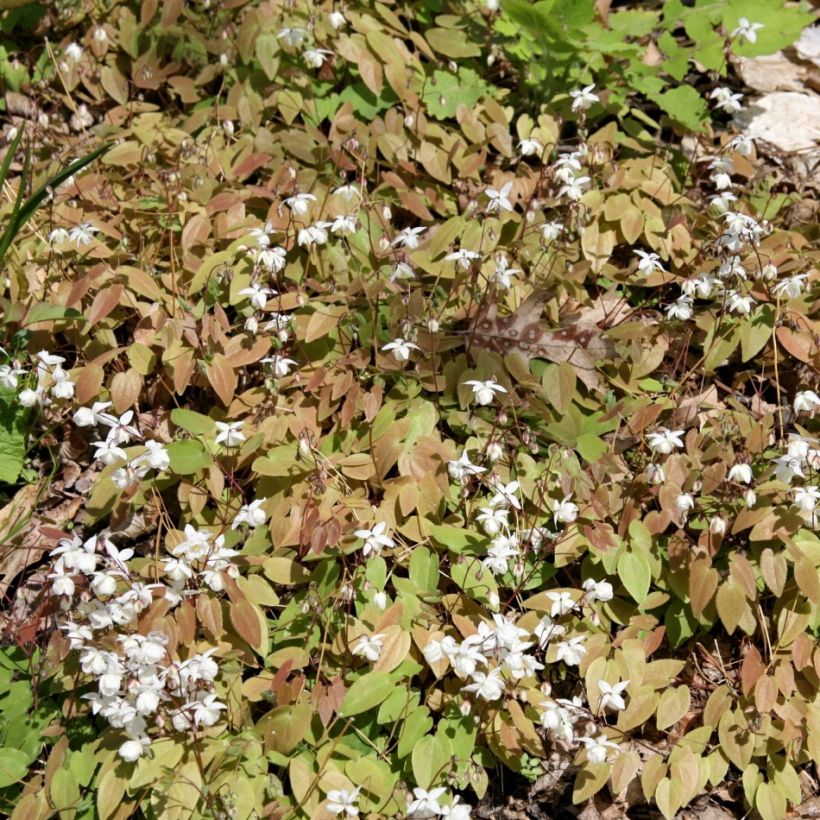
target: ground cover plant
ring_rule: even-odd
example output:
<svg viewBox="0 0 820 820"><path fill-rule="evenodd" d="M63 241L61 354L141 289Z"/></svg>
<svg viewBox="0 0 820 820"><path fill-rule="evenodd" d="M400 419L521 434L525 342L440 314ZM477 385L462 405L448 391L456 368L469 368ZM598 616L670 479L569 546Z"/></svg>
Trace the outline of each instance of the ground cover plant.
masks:
<svg viewBox="0 0 820 820"><path fill-rule="evenodd" d="M810 183L783 174L731 122L747 95L734 74L735 59L786 49L814 19L807 5L776 0L614 3L585 0L312 3L305 0L66 0L24 3L0 2L0 75L3 85L0 420L3 630L0 652L0 804L11 818L500 817L510 789L532 794L547 816L621 817L648 809L670 819L691 804L774 820L800 810L817 790L820 749L820 600L817 237Z"/></svg>

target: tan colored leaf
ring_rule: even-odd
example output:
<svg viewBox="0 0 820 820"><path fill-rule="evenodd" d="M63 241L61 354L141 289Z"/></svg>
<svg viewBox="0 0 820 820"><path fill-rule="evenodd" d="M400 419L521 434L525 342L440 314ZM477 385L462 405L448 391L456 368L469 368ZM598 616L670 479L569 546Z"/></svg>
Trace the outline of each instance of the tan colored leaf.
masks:
<svg viewBox="0 0 820 820"><path fill-rule="evenodd" d="M223 354L216 354L207 367L207 373L208 379L217 395L222 403L227 406L229 405L234 396L237 385L237 377L236 373Z"/></svg>

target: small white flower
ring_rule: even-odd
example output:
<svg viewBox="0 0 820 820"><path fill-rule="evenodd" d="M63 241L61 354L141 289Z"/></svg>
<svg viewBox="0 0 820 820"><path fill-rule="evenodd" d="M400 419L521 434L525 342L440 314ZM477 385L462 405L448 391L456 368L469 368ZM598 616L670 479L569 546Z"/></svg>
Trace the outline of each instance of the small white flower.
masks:
<svg viewBox="0 0 820 820"><path fill-rule="evenodd" d="M127 453L119 446L117 442L110 437L105 440L92 442L92 446L96 448L95 458L106 465L114 464L117 460L127 460Z"/></svg>
<svg viewBox="0 0 820 820"><path fill-rule="evenodd" d="M277 35L278 38L283 40L284 43L290 47L295 47L301 44L307 37L307 32L305 29L297 27L288 27L280 30Z"/></svg>
<svg viewBox="0 0 820 820"><path fill-rule="evenodd" d="M582 737L578 739L586 746L587 754L587 758L590 763L599 764L606 762L609 755L609 749L617 751L619 747L613 742L607 739L605 735L600 735L594 738Z"/></svg>
<svg viewBox="0 0 820 820"><path fill-rule="evenodd" d="M553 513L553 520L557 523L571 524L578 518L579 508L574 502L570 501L571 496L567 496L562 500L550 499L548 503Z"/></svg>
<svg viewBox="0 0 820 820"><path fill-rule="evenodd" d="M779 281L772 289L773 295L784 295L788 298L794 299L799 297L803 292L808 275L806 274L796 274Z"/></svg>
<svg viewBox="0 0 820 820"><path fill-rule="evenodd" d="M556 659L563 662L569 666L576 666L580 663L587 651L583 644L585 636L578 636L565 641L560 642L557 646Z"/></svg>
<svg viewBox="0 0 820 820"><path fill-rule="evenodd" d="M572 112L586 111L595 103L600 101L599 96L593 92L595 87L594 84L568 92L573 99L572 106Z"/></svg>
<svg viewBox="0 0 820 820"><path fill-rule="evenodd" d="M560 617L574 609L576 604L571 593L567 591L548 591L545 596L552 601L550 612L550 617L555 618Z"/></svg>
<svg viewBox="0 0 820 820"><path fill-rule="evenodd" d="M750 296L741 294L733 290L727 292L727 303L729 311L736 314L744 316L749 314L756 303L754 299Z"/></svg>
<svg viewBox="0 0 820 820"><path fill-rule="evenodd" d="M18 385L18 378L23 375L25 375L25 371L20 367L8 365L2 365L0 368L0 386L8 390L15 390Z"/></svg>
<svg viewBox="0 0 820 820"><path fill-rule="evenodd" d="M292 367L298 363L294 360L278 354L271 357L266 357L261 360L262 364L270 365L275 377L279 378L283 378L289 374Z"/></svg>
<svg viewBox="0 0 820 820"><path fill-rule="evenodd" d="M48 238L48 243L51 247L69 242L70 240L68 230L63 228L56 228L49 233Z"/></svg>
<svg viewBox="0 0 820 820"><path fill-rule="evenodd" d="M493 380L494 379L484 380L468 380L463 383L472 387L475 401L480 405L485 406L493 402L496 393L507 393L507 389Z"/></svg>
<svg viewBox="0 0 820 820"><path fill-rule="evenodd" d="M490 507L481 507L479 515L476 516L476 520L482 527L488 536L494 536L501 532L502 528L506 529L508 526L508 519L509 510L504 508Z"/></svg>
<svg viewBox="0 0 820 820"><path fill-rule="evenodd" d="M331 232L336 235L345 235L355 233L358 226L356 214L349 214L347 215L340 215L335 217L330 227Z"/></svg>
<svg viewBox="0 0 820 820"><path fill-rule="evenodd" d="M682 437L684 434L684 430L672 431L665 429L657 432L651 433L647 436L647 443L653 451L664 455L672 453L675 448L683 448L684 444Z"/></svg>
<svg viewBox="0 0 820 820"><path fill-rule="evenodd" d="M479 697L488 701L493 701L498 699L502 696L504 689L504 682L502 676L502 669L496 668L487 673L476 671L471 677L473 682L462 687L462 692L474 693Z"/></svg>
<svg viewBox="0 0 820 820"><path fill-rule="evenodd" d="M559 237L564 230L564 225L559 221L553 221L543 224L541 227L542 237L548 243L553 241Z"/></svg>
<svg viewBox="0 0 820 820"><path fill-rule="evenodd" d="M492 279L498 286L501 290L508 290L512 285L512 277L522 272L521 270L508 267L509 263L505 256L499 256L496 261L495 271L492 275Z"/></svg>
<svg viewBox="0 0 820 820"><path fill-rule="evenodd" d="M591 181L590 176L578 176L567 182L558 190L557 195L558 199L565 197L573 202L579 201L583 195L585 189Z"/></svg>
<svg viewBox="0 0 820 820"><path fill-rule="evenodd" d="M306 65L311 68L321 68L322 66L329 57L333 56L333 52L326 49L315 48L311 49L307 49L302 53L302 57Z"/></svg>
<svg viewBox="0 0 820 820"><path fill-rule="evenodd" d="M90 245L94 238L94 234L99 230L88 222L83 222L69 229L68 235L69 241L77 245Z"/></svg>
<svg viewBox="0 0 820 820"><path fill-rule="evenodd" d="M382 346L381 350L385 352L391 352L397 362L402 363L409 360L411 349L420 350L419 346L407 341L402 338L397 338L391 342Z"/></svg>
<svg viewBox="0 0 820 820"><path fill-rule="evenodd" d="M730 32L730 38L744 39L751 43L756 43L757 37L757 31L765 27L763 23L755 22L751 22L745 17L740 17L738 21L737 27Z"/></svg>
<svg viewBox="0 0 820 820"><path fill-rule="evenodd" d="M232 529L236 529L243 524L247 524L252 529L264 525L267 519L267 514L262 506L267 502L267 498L260 498L242 506L232 522Z"/></svg>
<svg viewBox="0 0 820 820"><path fill-rule="evenodd" d="M471 462L465 449L458 460L453 460L448 462L448 472L451 478L457 481L461 481L467 476L479 475L480 473L485 472L485 468L475 465Z"/></svg>
<svg viewBox="0 0 820 820"><path fill-rule="evenodd" d="M457 266L463 270L468 271L473 261L482 257L479 253L461 248L457 251L451 253L444 257L446 260L455 262Z"/></svg>
<svg viewBox="0 0 820 820"><path fill-rule="evenodd" d="M420 242L420 235L426 231L426 227L422 226L421 227L405 228L396 235L391 244L394 247L402 246L412 250L418 247Z"/></svg>
<svg viewBox="0 0 820 820"><path fill-rule="evenodd" d="M794 492L794 503L802 512L813 512L816 508L820 499L820 489L811 486L796 488Z"/></svg>
<svg viewBox="0 0 820 820"><path fill-rule="evenodd" d="M750 484L753 479L753 474L751 466L749 464L739 463L732 466L729 471L727 477L729 481L746 484Z"/></svg>
<svg viewBox="0 0 820 820"><path fill-rule="evenodd" d="M361 636L352 650L352 654L362 656L372 662L377 662L381 654L384 638L384 633L376 633L369 636Z"/></svg>
<svg viewBox="0 0 820 820"><path fill-rule="evenodd" d="M288 198L284 200L284 204L289 207L292 213L296 215L303 215L307 214L310 207L310 202L316 201L316 196L309 193L300 193Z"/></svg>
<svg viewBox="0 0 820 820"><path fill-rule="evenodd" d="M222 444L228 448L238 447L246 438L242 431L242 422L235 422L231 423L221 422L214 422L218 432L215 439L216 444Z"/></svg>
<svg viewBox="0 0 820 820"><path fill-rule="evenodd" d="M616 711L624 710L626 707L625 701L622 695L631 681L627 680L616 684L612 685L605 681L598 681L598 687L601 694L599 705L599 709L602 710L609 708Z"/></svg>
<svg viewBox="0 0 820 820"><path fill-rule="evenodd" d="M378 522L369 530L366 529L355 531L354 535L358 538L363 539L365 543L362 548L363 557L367 558L371 554L378 555L384 547L391 548L395 546L394 542L390 537L386 535L387 526L385 522Z"/></svg>
<svg viewBox="0 0 820 820"><path fill-rule="evenodd" d="M77 64L82 59L83 49L75 42L70 42L65 48L63 52L66 58Z"/></svg>
<svg viewBox="0 0 820 820"><path fill-rule="evenodd" d="M648 252L636 248L635 253L638 258L637 268L643 275L648 276L656 271L665 272L658 253Z"/></svg>
<svg viewBox="0 0 820 820"><path fill-rule="evenodd" d="M583 582L583 588L589 601L594 601L596 600L604 602L612 600L614 596L614 591L612 585L608 582L604 580L598 581L590 578Z"/></svg>
<svg viewBox="0 0 820 820"><path fill-rule="evenodd" d="M736 113L742 109L741 102L744 96L739 93L732 93L731 89L724 87L718 87L708 94L709 98L715 100L716 108L724 110L730 113Z"/></svg>
<svg viewBox="0 0 820 820"><path fill-rule="evenodd" d="M675 500L675 508L682 519L685 519L689 512L694 508L695 504L693 496L689 493L680 493Z"/></svg>
<svg viewBox="0 0 820 820"><path fill-rule="evenodd" d="M726 519L720 516L715 516L710 519L709 526L709 530L712 535L723 536L727 529L727 523Z"/></svg>
<svg viewBox="0 0 820 820"><path fill-rule="evenodd" d="M522 156L529 156L540 155L544 149L540 142L536 139L532 138L524 138L517 145Z"/></svg>
<svg viewBox="0 0 820 820"><path fill-rule="evenodd" d="M408 818L420 818L430 818L442 815L442 808L438 801L446 791L446 787L438 787L428 791L421 788L413 788L414 801L410 802L407 808L408 814Z"/></svg>
<svg viewBox="0 0 820 820"><path fill-rule="evenodd" d="M665 483L665 472L662 465L653 463L649 463L646 468L647 480L652 484L658 485Z"/></svg>
<svg viewBox="0 0 820 820"><path fill-rule="evenodd" d="M338 30L343 27L347 24L346 18L345 18L343 13L337 10L330 13L328 17L328 20L333 28L336 30Z"/></svg>
<svg viewBox="0 0 820 820"><path fill-rule="evenodd" d="M798 391L795 396L793 405L795 413L806 412L811 413L820 407L820 395L816 392L812 390L806 390L804 391Z"/></svg>
<svg viewBox="0 0 820 820"><path fill-rule="evenodd" d="M273 273L277 273L285 268L287 252L283 247L276 247L267 247L257 252L256 259L260 265Z"/></svg>
<svg viewBox="0 0 820 820"><path fill-rule="evenodd" d="M690 296L682 295L673 303L667 307L667 317L670 319L679 319L685 321L691 319L693 314L693 301Z"/></svg>
<svg viewBox="0 0 820 820"><path fill-rule="evenodd" d="M487 212L492 213L506 211L513 211L514 207L509 197L513 187L513 182L509 181L503 185L500 189L488 188L484 191L489 200L487 207Z"/></svg>
<svg viewBox="0 0 820 820"><path fill-rule="evenodd" d="M123 743L118 750L118 755L127 762L134 762L143 756L150 745L150 738L143 736L131 739Z"/></svg>
<svg viewBox="0 0 820 820"><path fill-rule="evenodd" d="M361 787L358 787L351 792L343 789L327 791L327 797L326 810L333 815L341 815L351 817L358 816L359 810L356 804Z"/></svg>
<svg viewBox="0 0 820 820"><path fill-rule="evenodd" d="M324 245L328 240L328 235L327 228L331 227L331 223L324 221L318 221L313 224L299 230L297 236L297 241L300 246L309 248L315 245Z"/></svg>
<svg viewBox="0 0 820 820"><path fill-rule="evenodd" d="M776 266L769 262L762 267L760 271L760 278L766 281L773 281L777 279L778 274L778 270Z"/></svg>

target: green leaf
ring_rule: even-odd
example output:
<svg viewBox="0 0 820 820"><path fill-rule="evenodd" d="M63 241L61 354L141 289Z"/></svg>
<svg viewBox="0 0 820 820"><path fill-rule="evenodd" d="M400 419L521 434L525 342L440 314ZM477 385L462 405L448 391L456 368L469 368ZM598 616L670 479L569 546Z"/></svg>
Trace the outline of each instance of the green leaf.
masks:
<svg viewBox="0 0 820 820"><path fill-rule="evenodd" d="M445 736L439 735L433 736L427 735L420 739L413 750L411 759L413 774L416 782L421 788L428 789L436 783L441 781L448 771L453 753L452 744Z"/></svg>
<svg viewBox="0 0 820 820"><path fill-rule="evenodd" d="M26 452L26 430L24 422L26 410L18 403L15 392L3 389L0 393L0 482L8 484L16 483L23 468Z"/></svg>
<svg viewBox="0 0 820 820"><path fill-rule="evenodd" d="M651 97L670 118L691 131L700 131L709 118L709 112L705 101L693 87L686 85L682 85Z"/></svg>
<svg viewBox="0 0 820 820"><path fill-rule="evenodd" d="M775 307L769 304L764 304L759 306L752 317L743 323L741 334L741 357L743 362L749 361L763 348L772 336L775 320Z"/></svg>
<svg viewBox="0 0 820 820"><path fill-rule="evenodd" d="M181 408L178 408L171 411L170 417L172 422L177 426L194 435L203 435L208 433L215 429L215 421L209 417L199 413Z"/></svg>
<svg viewBox="0 0 820 820"><path fill-rule="evenodd" d="M426 592L432 592L437 589L439 573L439 563L438 556L424 547L416 547L411 554L409 565L409 574L410 580L419 591Z"/></svg>
<svg viewBox="0 0 820 820"><path fill-rule="evenodd" d="M483 540L478 534L448 524L439 525L426 521L425 528L435 542L445 547L451 552L457 553L470 552L476 553L480 551Z"/></svg>
<svg viewBox="0 0 820 820"><path fill-rule="evenodd" d="M181 475L190 475L208 466L211 462L211 457L199 441L189 440L171 442L166 448L169 454L171 471Z"/></svg>
<svg viewBox="0 0 820 820"><path fill-rule="evenodd" d="M459 67L457 74L438 70L433 73L435 84L429 83L424 87L422 98L430 115L439 119L446 119L454 116L460 104L464 104L471 108L484 96L491 94L492 89L483 80L477 72L469 68Z"/></svg>
<svg viewBox="0 0 820 820"><path fill-rule="evenodd" d="M369 710L382 703L391 692L394 686L388 672L371 671L353 683L346 692L338 716L347 718Z"/></svg>
<svg viewBox="0 0 820 820"><path fill-rule="evenodd" d="M31 759L26 753L18 749L8 748L0 748L0 789L9 786L23 779L27 773Z"/></svg>
<svg viewBox="0 0 820 820"><path fill-rule="evenodd" d="M38 303L32 307L25 319L24 326L32 325L39 322L57 320L80 319L84 318L82 313L76 309L56 304L42 303Z"/></svg>
<svg viewBox="0 0 820 820"><path fill-rule="evenodd" d="M632 597L638 604L642 604L648 593L651 577L651 570L647 558L642 554L634 552L623 552L618 561L618 575Z"/></svg>

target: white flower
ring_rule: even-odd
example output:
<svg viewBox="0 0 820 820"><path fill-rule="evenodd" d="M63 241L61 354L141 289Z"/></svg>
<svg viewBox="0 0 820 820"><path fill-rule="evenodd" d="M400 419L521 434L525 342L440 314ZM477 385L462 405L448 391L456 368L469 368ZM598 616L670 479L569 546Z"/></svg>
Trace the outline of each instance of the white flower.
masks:
<svg viewBox="0 0 820 820"><path fill-rule="evenodd" d="M730 38L744 39L751 43L756 43L757 37L757 31L764 28L764 24L757 22L751 22L745 17L740 17L738 21L737 27L730 32Z"/></svg>
<svg viewBox="0 0 820 820"><path fill-rule="evenodd" d="M294 360L277 354L272 357L262 358L261 363L271 366L274 376L278 378L283 378L289 374L292 366L298 363Z"/></svg>
<svg viewBox="0 0 820 820"><path fill-rule="evenodd" d="M549 641L566 633L567 629L566 627L553 621L550 616L544 615L533 630L533 634L537 637L539 648L545 649Z"/></svg>
<svg viewBox="0 0 820 820"><path fill-rule="evenodd" d="M69 240L77 245L90 245L94 238L94 234L99 230L88 222L83 222L71 228L68 234Z"/></svg>
<svg viewBox="0 0 820 820"><path fill-rule="evenodd" d="M357 218L355 214L350 214L346 215L339 215L335 217L330 227L331 233L338 235L353 234L357 229Z"/></svg>
<svg viewBox="0 0 820 820"><path fill-rule="evenodd" d="M301 193L288 198L284 200L284 204L289 207L293 214L299 215L303 215L307 214L310 206L310 202L316 201L316 196L309 193Z"/></svg>
<svg viewBox="0 0 820 820"><path fill-rule="evenodd" d="M514 480L506 485L500 482L492 485L495 493L489 502L491 506L496 507L511 506L517 510L521 510L521 504L515 494L519 489L519 482Z"/></svg>
<svg viewBox="0 0 820 820"><path fill-rule="evenodd" d="M455 262L457 266L463 270L468 271L473 260L479 259L481 255L479 253L461 248L457 251L451 253L444 257L446 260Z"/></svg>
<svg viewBox="0 0 820 820"><path fill-rule="evenodd" d="M487 212L491 213L503 211L513 211L514 207L509 197L513 187L513 182L509 181L503 185L500 189L488 188L484 191L489 200L487 207Z"/></svg>
<svg viewBox="0 0 820 820"><path fill-rule="evenodd" d="M802 512L811 512L815 510L820 500L820 489L811 486L795 488L794 495L794 503Z"/></svg>
<svg viewBox="0 0 820 820"><path fill-rule="evenodd" d="M382 346L381 350L385 352L392 351L394 357L397 362L405 362L409 360L411 349L420 350L420 348L415 344L407 341L402 338L396 338L391 342Z"/></svg>
<svg viewBox="0 0 820 820"><path fill-rule="evenodd" d="M408 818L423 820L442 815L442 808L438 801L441 796L445 794L447 788L443 787L439 787L429 790L430 791L418 787L413 789L414 800L407 806Z"/></svg>
<svg viewBox="0 0 820 820"><path fill-rule="evenodd" d="M140 456L138 460L146 464L151 468L160 471L167 470L170 466L170 456L164 444L158 441L150 440L146 440L145 444L147 452Z"/></svg>
<svg viewBox="0 0 820 820"><path fill-rule="evenodd" d="M258 283L252 283L249 287L243 288L238 293L239 296L243 296L248 298L252 306L257 309L263 309L267 303L268 299L274 293L271 289L260 286Z"/></svg>
<svg viewBox="0 0 820 820"><path fill-rule="evenodd" d="M753 474L750 464L740 463L732 466L729 471L727 477L729 481L734 481L738 483L750 484L753 478Z"/></svg>
<svg viewBox="0 0 820 820"><path fill-rule="evenodd" d="M448 472L451 478L457 481L461 481L465 476L477 475L485 471L485 468L472 464L465 449L458 460L452 460L448 462Z"/></svg>
<svg viewBox="0 0 820 820"><path fill-rule="evenodd" d="M18 377L25 374L24 370L16 366L2 365L0 368L0 386L8 390L13 390L17 388L18 384Z"/></svg>
<svg viewBox="0 0 820 820"><path fill-rule="evenodd" d="M485 673L478 671L472 675L472 683L464 686L461 691L465 692L474 693L479 697L485 700L490 701L497 700L502 696L504 689L504 682L502 676L502 670L499 668L494 668L489 673Z"/></svg>
<svg viewBox="0 0 820 820"><path fill-rule="evenodd" d="M590 602L596 600L604 602L611 600L614 596L614 591L612 585L608 582L604 580L598 581L590 578L583 582L583 587Z"/></svg>
<svg viewBox="0 0 820 820"><path fill-rule="evenodd" d="M54 567L55 571L47 576L52 580L52 591L55 595L69 597L73 596L75 589L75 585L71 573L64 568L61 562L57 562Z"/></svg>
<svg viewBox="0 0 820 820"><path fill-rule="evenodd" d="M730 113L736 113L742 109L741 101L744 95L737 93L732 93L730 89L726 87L717 87L707 96L716 101L716 108L725 110Z"/></svg>
<svg viewBox="0 0 820 820"><path fill-rule="evenodd" d="M563 662L569 666L574 666L580 663L587 651L583 644L585 637L582 635L560 642L557 646L556 659Z"/></svg>
<svg viewBox="0 0 820 820"><path fill-rule="evenodd" d="M809 389L804 391L798 391L795 395L793 406L795 413L805 412L810 413L820 407L820 395L816 392Z"/></svg>
<svg viewBox="0 0 820 820"><path fill-rule="evenodd" d="M509 263L505 256L499 256L496 261L496 265L495 270L492 275L492 280L503 290L508 290L512 284L512 278L522 270L508 267Z"/></svg>
<svg viewBox="0 0 820 820"><path fill-rule="evenodd" d="M361 787L358 787L351 792L343 789L327 791L327 802L325 806L327 811L334 815L345 815L351 817L358 816L359 810L356 804Z"/></svg>
<svg viewBox="0 0 820 820"><path fill-rule="evenodd" d="M494 507L480 507L480 514L476 517L476 521L480 523L487 535L494 536L498 534L502 528L508 528L508 523L507 518L509 511L506 509Z"/></svg>
<svg viewBox="0 0 820 820"><path fill-rule="evenodd" d="M502 574L507 572L508 568L508 561L513 558L517 558L519 554L517 538L514 534L510 536L499 534L493 540L489 548L487 557L482 560L482 565L495 574Z"/></svg>
<svg viewBox="0 0 820 820"><path fill-rule="evenodd" d="M373 598L373 602L380 610L385 610L388 604L388 598L385 592L382 591L374 593Z"/></svg>
<svg viewBox="0 0 820 820"><path fill-rule="evenodd" d="M75 42L70 42L65 48L63 52L67 60L68 59L75 63L79 62L81 60L83 53L83 49Z"/></svg>
<svg viewBox="0 0 820 820"><path fill-rule="evenodd" d="M559 617L571 611L575 608L576 604L571 593L567 591L548 591L546 594L547 598L552 601L550 612L550 616L553 618Z"/></svg>
<svg viewBox="0 0 820 820"><path fill-rule="evenodd" d="M328 17L328 20L333 28L337 30L345 26L347 22L345 18L343 13L337 10L330 13Z"/></svg>
<svg viewBox="0 0 820 820"><path fill-rule="evenodd" d="M63 228L56 228L49 233L48 238L48 244L52 247L56 245L67 243L69 240L69 231Z"/></svg>
<svg viewBox="0 0 820 820"><path fill-rule="evenodd" d="M583 196L584 190L588 185L591 180L589 176L580 176L572 179L562 186L557 193L558 199L565 197L571 201L576 202Z"/></svg>
<svg viewBox="0 0 820 820"><path fill-rule="evenodd" d="M318 221L313 224L299 230L297 237L297 241L300 246L308 247L325 244L328 240L327 228L331 227L332 223L325 221Z"/></svg>
<svg viewBox="0 0 820 820"><path fill-rule="evenodd" d="M134 762L142 756L150 745L150 738L143 736L128 740L121 745L118 750L118 755L127 762Z"/></svg>
<svg viewBox="0 0 820 820"><path fill-rule="evenodd" d="M684 434L684 430L672 431L665 429L657 432L651 433L647 436L647 443L653 451L662 454L670 454L675 448L683 448L684 444L682 437Z"/></svg>
<svg viewBox="0 0 820 820"><path fill-rule="evenodd" d="M676 498L675 503L675 507L681 518L685 518L690 510L694 509L695 503L693 496L689 493L681 493Z"/></svg>
<svg viewBox="0 0 820 820"><path fill-rule="evenodd" d="M83 427L96 426L100 424L105 424L111 427L117 423L117 419L113 415L103 412L111 406L112 402L94 402L90 408L83 407L78 409L73 416L73 420L76 426Z"/></svg>
<svg viewBox="0 0 820 820"><path fill-rule="evenodd" d="M96 447L95 458L99 460L106 465L114 464L118 459L127 460L127 453L109 436L106 440L92 442L92 446Z"/></svg>
<svg viewBox="0 0 820 820"><path fill-rule="evenodd" d="M498 461L503 457L504 451L501 442L493 440L487 443L485 451L486 459L491 463Z"/></svg>
<svg viewBox="0 0 820 820"><path fill-rule="evenodd" d="M729 311L741 315L748 315L756 303L752 297L747 295L742 295L735 291L727 291L727 301Z"/></svg>
<svg viewBox="0 0 820 820"><path fill-rule="evenodd" d="M326 60L333 55L332 51L326 49L316 48L311 49L307 49L302 53L302 57L306 65L311 68L321 68Z"/></svg>
<svg viewBox="0 0 820 820"><path fill-rule="evenodd" d="M283 40L288 47L295 47L301 44L305 39L307 35L307 31L305 29L297 27L288 27L280 30L277 35L278 38Z"/></svg>
<svg viewBox="0 0 820 820"><path fill-rule="evenodd" d="M482 381L480 380L469 380L464 382L464 384L472 387L475 401L480 405L485 406L491 404L495 397L495 393L508 393L506 389L492 379Z"/></svg>
<svg viewBox="0 0 820 820"><path fill-rule="evenodd" d="M460 803L460 795L455 795L450 806L441 806L442 816L447 818L447 820L468 820L472 817L471 808L468 804L464 804Z"/></svg>
<svg viewBox="0 0 820 820"><path fill-rule="evenodd" d="M542 237L547 242L551 242L558 238L564 230L564 225L559 221L551 221L553 222L546 223L541 226Z"/></svg>
<svg viewBox="0 0 820 820"><path fill-rule="evenodd" d="M268 516L262 506L267 502L267 498L256 499L248 504L242 506L232 522L232 529L236 529L243 524L247 524L252 529L265 524Z"/></svg>
<svg viewBox="0 0 820 820"><path fill-rule="evenodd" d="M682 295L673 303L667 307L667 317L670 319L679 319L685 321L691 319L693 314L693 301L690 296Z"/></svg>
<svg viewBox="0 0 820 820"><path fill-rule="evenodd" d="M580 89L576 89L568 92L573 99L572 106L572 112L584 111L588 110L592 105L600 100L599 96L593 92L595 84L584 87Z"/></svg>
<svg viewBox="0 0 820 820"><path fill-rule="evenodd" d="M737 201L737 196L728 191L723 191L723 192L710 198L710 204L719 211L724 212L730 209L733 203Z"/></svg>
<svg viewBox="0 0 820 820"><path fill-rule="evenodd" d="M216 444L224 444L225 447L230 448L238 447L246 438L242 431L242 422L225 423L216 421L215 425L218 431L215 440Z"/></svg>
<svg viewBox="0 0 820 820"><path fill-rule="evenodd" d="M422 226L421 227L405 228L396 235L391 244L394 247L402 246L410 249L414 249L418 247L420 242L420 235L426 231L426 227Z"/></svg>
<svg viewBox="0 0 820 820"><path fill-rule="evenodd" d="M665 272L658 253L648 252L636 248L635 253L638 258L637 268L643 275L648 276L656 271Z"/></svg>
<svg viewBox="0 0 820 820"><path fill-rule="evenodd" d="M744 134L739 134L732 138L727 144L727 148L734 151L741 156L748 157L752 154L754 147L754 138Z"/></svg>
<svg viewBox="0 0 820 820"><path fill-rule="evenodd" d="M332 191L332 194L340 196L344 199L350 201L361 198L361 194L357 186L349 183L338 187Z"/></svg>
<svg viewBox="0 0 820 820"><path fill-rule="evenodd" d="M698 298L707 299L711 296L718 284L715 277L704 272L695 278L686 280L682 285L682 290L686 296L692 297L697 296Z"/></svg>
<svg viewBox="0 0 820 820"><path fill-rule="evenodd" d="M618 745L607 739L605 735L600 735L594 738L582 737L578 739L586 746L587 754L587 758L590 763L600 764L606 762L609 754L609 749L618 750Z"/></svg>
<svg viewBox="0 0 820 820"><path fill-rule="evenodd" d="M531 138L525 138L518 143L518 147L522 156L529 156L540 155L544 150L542 145L537 139Z"/></svg>
<svg viewBox="0 0 820 820"><path fill-rule="evenodd" d="M369 636L361 636L352 650L352 654L362 656L372 662L377 662L381 654L383 642L385 637L383 633L376 633Z"/></svg>
<svg viewBox="0 0 820 820"><path fill-rule="evenodd" d="M727 523L726 519L720 516L715 516L710 519L709 526L709 532L714 535L722 536L725 534L727 527Z"/></svg>
<svg viewBox="0 0 820 820"><path fill-rule="evenodd" d="M578 518L579 508L576 504L569 500L572 496L567 496L562 500L550 499L548 503L553 513L554 522L569 524L573 523Z"/></svg>
<svg viewBox="0 0 820 820"><path fill-rule="evenodd" d="M18 396L18 400L23 407L31 407L37 404L48 403L44 395L44 388L39 387L36 389L27 388L22 390Z"/></svg>
<svg viewBox="0 0 820 820"><path fill-rule="evenodd" d="M387 526L385 522L378 522L369 530L366 529L355 531L354 535L358 538L363 539L365 543L362 548L363 557L367 558L371 554L378 555L384 547L391 548L395 546L394 542L386 533Z"/></svg>
<svg viewBox="0 0 820 820"><path fill-rule="evenodd" d="M650 483L656 485L665 483L665 472L662 465L653 463L649 463L646 468L647 479Z"/></svg>
<svg viewBox="0 0 820 820"><path fill-rule="evenodd" d="M261 250L257 253L257 262L272 273L277 273L284 269L286 262L287 251L281 247L278 246L274 247L268 247Z"/></svg>
<svg viewBox="0 0 820 820"><path fill-rule="evenodd" d="M784 295L788 298L798 298L803 292L806 280L809 276L806 274L796 274L780 281L772 288L772 293L776 295Z"/></svg>
<svg viewBox="0 0 820 820"><path fill-rule="evenodd" d="M628 680L612 685L605 681L598 681L598 687L601 694L599 705L599 709L602 710L609 708L618 711L625 709L626 705L622 694L628 686L631 681Z"/></svg>
<svg viewBox="0 0 820 820"><path fill-rule="evenodd" d="M196 725L211 726L218 722L221 716L221 711L226 710L227 706L217 701L215 694L207 694L202 699L193 704L193 717Z"/></svg>

